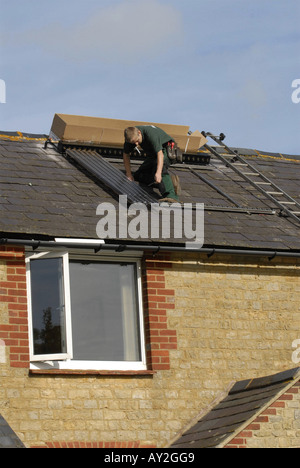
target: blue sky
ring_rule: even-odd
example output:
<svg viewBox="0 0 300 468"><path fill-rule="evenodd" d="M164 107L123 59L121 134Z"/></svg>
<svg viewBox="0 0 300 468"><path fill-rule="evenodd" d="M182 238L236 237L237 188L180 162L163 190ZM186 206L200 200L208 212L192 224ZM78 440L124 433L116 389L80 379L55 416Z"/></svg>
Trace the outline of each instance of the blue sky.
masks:
<svg viewBox="0 0 300 468"><path fill-rule="evenodd" d="M0 0L0 79L6 84L5 103L0 102L0 130L49 134L54 114L61 113L189 125L192 130L223 132L227 135L226 143L230 145L291 154L300 154L299 126L300 122L300 105L292 102L292 82L300 77L300 0L50 0Z"/></svg>

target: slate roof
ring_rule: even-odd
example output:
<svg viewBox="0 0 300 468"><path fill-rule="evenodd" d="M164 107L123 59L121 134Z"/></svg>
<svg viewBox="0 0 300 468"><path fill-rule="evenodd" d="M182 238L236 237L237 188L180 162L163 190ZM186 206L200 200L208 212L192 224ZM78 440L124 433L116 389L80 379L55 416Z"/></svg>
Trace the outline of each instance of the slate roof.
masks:
<svg viewBox="0 0 300 468"><path fill-rule="evenodd" d="M43 238L50 239L54 237L96 238L96 209L99 203L107 201L117 204L118 199L107 187L69 161L51 145L44 149L45 135L25 135L17 136L13 133L0 132L0 235ZM271 210L275 208L270 201L213 157L210 165L204 166L175 165L170 171L179 175L182 188L181 203L205 203L205 246L213 247L288 250L298 251L300 247L299 225L292 219L271 214ZM300 180L299 176L300 156L264 153L254 150L240 149L241 153L254 165L298 201L300 201ZM236 211L234 205L226 198L198 177L197 173L214 184L240 204L244 209L250 209L252 215L245 211ZM122 159L111 162L121 170L124 170Z"/></svg>
<svg viewBox="0 0 300 468"><path fill-rule="evenodd" d="M21 441L8 424L4 418L3 418L0 413L0 449L3 448L25 448L24 444Z"/></svg>
<svg viewBox="0 0 300 468"><path fill-rule="evenodd" d="M215 448L222 447L247 425L263 410L271 404L287 389L292 382L296 382L300 377L300 367L266 377L259 378L241 381L233 385L227 396L182 434L171 446L172 449L183 448L195 449L196 448Z"/></svg>

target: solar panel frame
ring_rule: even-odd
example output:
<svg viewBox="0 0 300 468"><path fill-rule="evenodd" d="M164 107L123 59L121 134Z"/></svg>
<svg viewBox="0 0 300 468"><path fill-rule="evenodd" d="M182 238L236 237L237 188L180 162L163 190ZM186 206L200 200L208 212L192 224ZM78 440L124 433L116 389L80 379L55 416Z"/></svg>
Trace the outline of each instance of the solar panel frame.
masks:
<svg viewBox="0 0 300 468"><path fill-rule="evenodd" d="M87 170L90 174L94 176L111 189L118 195L127 195L128 202L133 203L143 203L147 205L158 202L158 199L148 193L137 183L129 180L123 172L116 168L108 161L95 151L69 149L66 152L67 156L71 158L83 168Z"/></svg>

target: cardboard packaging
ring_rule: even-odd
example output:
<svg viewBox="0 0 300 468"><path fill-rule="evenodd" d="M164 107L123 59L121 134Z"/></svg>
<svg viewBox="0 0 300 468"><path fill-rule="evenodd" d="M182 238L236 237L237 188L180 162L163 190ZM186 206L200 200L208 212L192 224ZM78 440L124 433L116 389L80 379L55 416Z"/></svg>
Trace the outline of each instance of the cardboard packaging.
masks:
<svg viewBox="0 0 300 468"><path fill-rule="evenodd" d="M185 153L195 153L207 142L206 138L198 131L194 132L188 136L189 126L136 121L113 119L62 114L55 114L51 129L51 136L55 139L65 142L81 143L113 147L123 147L124 143L124 129L129 126L142 125L154 125L159 127L171 136L177 143L181 150Z"/></svg>

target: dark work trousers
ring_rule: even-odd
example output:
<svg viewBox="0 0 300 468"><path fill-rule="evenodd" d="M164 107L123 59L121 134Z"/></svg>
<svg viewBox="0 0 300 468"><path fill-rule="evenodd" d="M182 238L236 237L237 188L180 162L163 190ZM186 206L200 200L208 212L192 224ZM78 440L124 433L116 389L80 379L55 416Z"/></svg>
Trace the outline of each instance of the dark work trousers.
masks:
<svg viewBox="0 0 300 468"><path fill-rule="evenodd" d="M161 183L157 184L155 182L155 174L157 170L157 157L152 157L146 156L145 160L138 170L134 174L134 180L148 186L153 184L153 186L158 188L163 198L170 198L178 200L178 196L176 195L175 191L170 174L169 175L168 169L171 164L171 162L166 153L166 151L163 147L164 161L162 172L162 179Z"/></svg>

